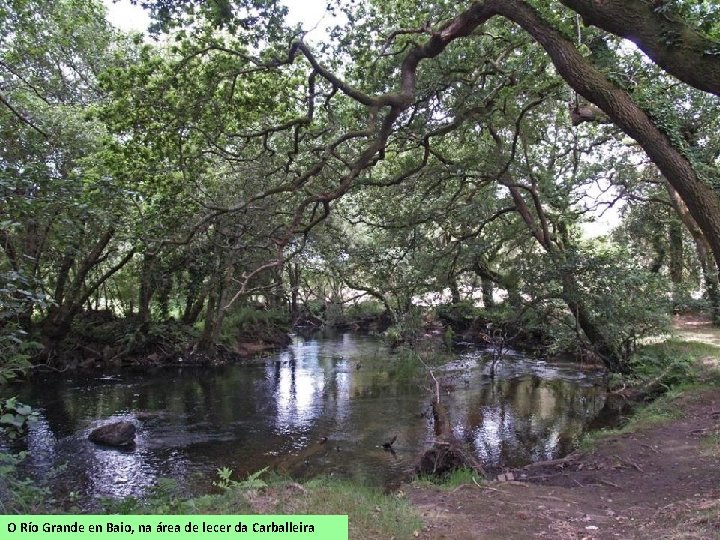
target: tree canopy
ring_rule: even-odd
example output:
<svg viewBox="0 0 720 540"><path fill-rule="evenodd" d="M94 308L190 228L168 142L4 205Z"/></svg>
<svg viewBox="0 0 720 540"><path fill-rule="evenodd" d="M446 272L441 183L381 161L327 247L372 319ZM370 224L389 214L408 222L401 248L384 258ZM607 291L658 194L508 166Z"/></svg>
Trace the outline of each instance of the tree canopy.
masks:
<svg viewBox="0 0 720 540"><path fill-rule="evenodd" d="M277 0L193 1L138 0L153 15L152 38L121 33L108 24L103 6L94 0L42 1L0 0L0 116L2 129L0 195L0 346L19 366L30 359L63 365L79 342L105 360L143 350L171 329L207 352L226 340L250 309L274 310L295 323L309 314L328 322L328 310L363 298L375 300L396 327L409 329L419 306L468 303L499 324L543 333L557 349L582 349L622 372L639 338L661 331L670 311L701 301L720 322L720 222L718 101L720 86L718 8L709 2L487 0L467 3L335 0L327 8L340 22L318 41L305 40L306 30L286 23L287 8ZM588 239L581 226L609 208L622 209L622 222L611 238ZM99 327L117 324L102 344L122 342L120 349L94 350Z"/></svg>

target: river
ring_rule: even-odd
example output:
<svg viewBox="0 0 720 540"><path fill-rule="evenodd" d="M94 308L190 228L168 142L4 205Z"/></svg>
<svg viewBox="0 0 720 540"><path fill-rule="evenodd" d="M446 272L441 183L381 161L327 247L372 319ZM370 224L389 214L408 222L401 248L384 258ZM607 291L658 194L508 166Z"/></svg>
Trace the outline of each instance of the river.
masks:
<svg viewBox="0 0 720 540"><path fill-rule="evenodd" d="M29 456L22 468L59 494L91 501L101 497L141 496L161 477L176 479L189 492L205 490L221 467L230 467L238 478L267 466L287 466L293 476L335 475L374 485L392 486L411 477L418 458L434 439L430 412L431 384L411 382L402 373L402 355L392 355L377 338L344 333L334 337L311 339L296 338L289 349L259 361L219 367L165 367L152 370L53 374L40 377L17 389L19 399L40 411L40 420L31 429L27 439ZM468 443L488 469L497 470L561 456L571 451L580 434L605 403L601 374L579 370L575 365L540 362L511 352L502 360L494 378L488 376L487 356L477 349L454 354L437 372L452 382L442 388L458 436ZM134 421L138 428L136 448L126 451L96 446L87 440L89 431L100 424L122 419ZM306 458L288 459L327 438L327 442ZM381 444L395 436L394 452L385 451Z"/></svg>

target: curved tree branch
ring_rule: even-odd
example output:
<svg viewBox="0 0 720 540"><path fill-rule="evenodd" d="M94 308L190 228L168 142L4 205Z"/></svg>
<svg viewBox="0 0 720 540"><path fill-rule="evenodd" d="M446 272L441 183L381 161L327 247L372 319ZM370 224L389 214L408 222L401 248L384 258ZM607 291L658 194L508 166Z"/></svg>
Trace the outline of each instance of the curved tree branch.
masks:
<svg viewBox="0 0 720 540"><path fill-rule="evenodd" d="M581 15L585 23L596 26L604 30L633 42L659 66L682 81L694 87L720 96L720 43L709 38L690 26L680 19L664 12L657 4L641 0L560 0L560 2Z"/></svg>

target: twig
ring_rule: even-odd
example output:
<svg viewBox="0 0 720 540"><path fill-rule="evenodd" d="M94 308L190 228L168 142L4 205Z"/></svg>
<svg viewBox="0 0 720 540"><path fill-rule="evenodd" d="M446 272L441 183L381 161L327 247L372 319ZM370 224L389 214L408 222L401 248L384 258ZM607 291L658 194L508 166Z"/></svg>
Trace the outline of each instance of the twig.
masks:
<svg viewBox="0 0 720 540"><path fill-rule="evenodd" d="M20 121L40 134L45 138L48 139L49 135L43 130L36 125L22 114L15 108L11 105L9 101L0 94L0 102L8 108L16 117Z"/></svg>
<svg viewBox="0 0 720 540"><path fill-rule="evenodd" d="M432 370L429 370L430 375L434 382L435 382L436 388L436 403L440 405L440 385Z"/></svg>
<svg viewBox="0 0 720 540"><path fill-rule="evenodd" d="M482 489L487 489L493 491L499 491L498 489L494 488L484 485L479 484L474 476L472 478L473 483L478 487Z"/></svg>
<svg viewBox="0 0 720 540"><path fill-rule="evenodd" d="M607 480L602 479L600 480L599 480L601 484L607 485L615 488L619 490L620 486L612 482Z"/></svg>
<svg viewBox="0 0 720 540"><path fill-rule="evenodd" d="M641 443L641 446L648 449L657 454L657 453L661 453L657 449L648 444L645 444Z"/></svg>
<svg viewBox="0 0 720 540"><path fill-rule="evenodd" d="M644 470L638 465L617 455L612 456L615 458L619 461L634 468L639 472L644 473Z"/></svg>
<svg viewBox="0 0 720 540"><path fill-rule="evenodd" d="M562 458L551 460L532 463L521 468L524 469L528 469L537 467L548 466L556 466L563 465L570 462L578 460L583 455L579 453L572 453Z"/></svg>

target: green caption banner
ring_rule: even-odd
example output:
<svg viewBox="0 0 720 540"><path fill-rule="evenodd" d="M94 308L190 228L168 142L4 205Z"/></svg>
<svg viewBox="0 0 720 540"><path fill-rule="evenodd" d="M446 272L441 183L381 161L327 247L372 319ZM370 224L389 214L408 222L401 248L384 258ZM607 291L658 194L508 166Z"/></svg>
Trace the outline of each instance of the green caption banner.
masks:
<svg viewBox="0 0 720 540"><path fill-rule="evenodd" d="M348 540L348 517L340 515L223 515L164 516L148 515L127 516L105 515L26 515L16 516L2 515L0 519L0 540L121 540L130 539L157 540L163 538L169 540L194 539L215 540L297 540Z"/></svg>

